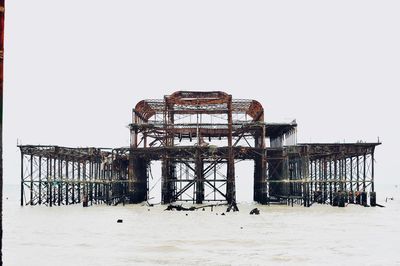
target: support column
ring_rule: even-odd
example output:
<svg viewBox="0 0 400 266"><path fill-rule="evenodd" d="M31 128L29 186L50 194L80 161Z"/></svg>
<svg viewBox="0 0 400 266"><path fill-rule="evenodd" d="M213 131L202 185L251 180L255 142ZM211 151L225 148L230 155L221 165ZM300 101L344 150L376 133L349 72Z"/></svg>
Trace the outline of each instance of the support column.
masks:
<svg viewBox="0 0 400 266"><path fill-rule="evenodd" d="M325 204L327 200L328 196L327 193L328 195L327 173L327 162L325 157L323 160L323 190L324 188L323 197L323 202L321 202Z"/></svg>
<svg viewBox="0 0 400 266"><path fill-rule="evenodd" d="M30 158L30 205L33 205L33 155L31 155Z"/></svg>
<svg viewBox="0 0 400 266"><path fill-rule="evenodd" d="M135 157L133 154L130 154L129 172L129 176L128 180L129 180L128 192L130 203L139 203L147 200L147 163L145 159Z"/></svg>
<svg viewBox="0 0 400 266"><path fill-rule="evenodd" d="M164 157L162 161L162 167L161 171L162 177L162 203L165 204L171 203L173 201L174 193L174 185L173 179L172 177L173 173L172 169L173 167L169 158Z"/></svg>
<svg viewBox="0 0 400 266"><path fill-rule="evenodd" d="M200 154L199 148L197 148L196 151L195 173L196 185L196 204L202 204L204 199L204 185L203 166L203 162L201 157Z"/></svg>
<svg viewBox="0 0 400 266"><path fill-rule="evenodd" d="M52 173L53 169L52 164L53 166L53 161L51 157L50 160L49 158L50 163L48 167L49 171L48 172L47 178L48 186L48 203L51 208L53 203L52 197L53 199L53 192L52 183L53 185L52 178Z"/></svg>
<svg viewBox="0 0 400 266"><path fill-rule="evenodd" d="M329 160L329 199L330 205L333 205L333 198L332 181L332 158L329 158L330 162Z"/></svg>
<svg viewBox="0 0 400 266"><path fill-rule="evenodd" d="M363 159L363 192L367 191L366 190L366 155L364 152Z"/></svg>
<svg viewBox="0 0 400 266"><path fill-rule="evenodd" d="M370 205L373 207L377 206L376 205L376 193L374 189L374 150L372 150L371 155L371 184L370 201Z"/></svg>
<svg viewBox="0 0 400 266"><path fill-rule="evenodd" d="M51 161L47 156L46 161L46 205L47 203L49 207L49 201L50 189L49 191L50 187L49 176L50 176L49 172L51 168L49 162L50 161Z"/></svg>
<svg viewBox="0 0 400 266"><path fill-rule="evenodd" d="M265 133L265 126L262 126L261 130L255 137L255 147L262 149L262 153L256 156L254 160L254 189L253 200L260 203L265 204L269 203L269 199L267 183L267 173L266 175L267 167L266 152L264 149L265 145L265 141L264 137Z"/></svg>
<svg viewBox="0 0 400 266"><path fill-rule="evenodd" d="M73 159L72 164L72 204L75 204L76 203L75 196L75 185L76 187L75 178L75 162Z"/></svg>
<svg viewBox="0 0 400 266"><path fill-rule="evenodd" d="M77 165L78 166L77 173L78 177L77 184L77 191L78 195L77 202L80 203L81 201L81 164L78 160Z"/></svg>
<svg viewBox="0 0 400 266"><path fill-rule="evenodd" d="M350 188L349 199L349 203L354 203L354 197L353 180L353 157L350 157Z"/></svg>
<svg viewBox="0 0 400 266"><path fill-rule="evenodd" d="M69 178L68 171L69 169L68 164L69 164L68 160L65 160L65 204L68 205L69 203L69 181L70 183Z"/></svg>
<svg viewBox="0 0 400 266"><path fill-rule="evenodd" d="M228 204L236 203L235 182L235 178L234 157L232 145L232 102L231 95L227 104L228 110L228 143L228 148L227 169L227 200Z"/></svg>
<svg viewBox="0 0 400 266"><path fill-rule="evenodd" d="M62 205L61 204L62 196L62 182L61 184L62 180L61 171L62 166L61 163L62 163L61 159L57 159L58 169L58 177L57 181L58 191L58 206Z"/></svg>
<svg viewBox="0 0 400 266"><path fill-rule="evenodd" d="M39 182L38 187L39 185L39 193L38 198L39 196L38 201L39 205L41 205L42 201L42 185L41 174L42 168L41 161L42 163L42 158L43 157L39 156L38 174Z"/></svg>
<svg viewBox="0 0 400 266"><path fill-rule="evenodd" d="M24 190L24 162L23 164L24 159L24 155L21 150L21 177L20 190L21 188L20 193L20 205L23 206L24 202L23 203L24 198L23 200Z"/></svg>
<svg viewBox="0 0 400 266"><path fill-rule="evenodd" d="M310 176L309 167L310 169L309 163L310 163L308 155L303 155L302 156L301 165L302 169L303 191L303 204L305 207L309 207L310 205L310 180ZM308 154L308 150L307 153Z"/></svg>

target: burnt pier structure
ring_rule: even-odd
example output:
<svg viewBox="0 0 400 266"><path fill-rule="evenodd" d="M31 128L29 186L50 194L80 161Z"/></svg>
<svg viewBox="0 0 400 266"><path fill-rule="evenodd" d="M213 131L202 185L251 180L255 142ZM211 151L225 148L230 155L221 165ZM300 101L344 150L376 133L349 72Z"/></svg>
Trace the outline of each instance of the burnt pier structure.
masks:
<svg viewBox="0 0 400 266"><path fill-rule="evenodd" d="M291 123L268 123L264 121L264 109L257 100L233 99L229 94L218 91L205 92L179 91L160 99L144 100L137 103L132 112L132 122L129 126L131 139L130 147L109 149L101 148L71 148L55 146L19 145L21 153L21 205L65 205L79 203L139 203L149 199L149 179L152 175L150 166L152 161L161 161L161 199L163 204L184 201L200 204L205 202L222 201L232 204L236 203L235 165L242 160L254 161L254 187L253 200L262 204L278 203L311 205L315 203L343 206L349 203L376 206L376 198L374 183L374 150L378 143L297 143L297 125L295 121Z"/></svg>

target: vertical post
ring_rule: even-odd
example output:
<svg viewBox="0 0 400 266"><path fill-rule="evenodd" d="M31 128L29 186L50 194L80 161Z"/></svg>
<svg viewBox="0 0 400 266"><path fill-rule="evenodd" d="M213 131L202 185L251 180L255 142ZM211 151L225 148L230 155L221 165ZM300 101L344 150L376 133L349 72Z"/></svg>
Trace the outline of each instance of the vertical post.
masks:
<svg viewBox="0 0 400 266"><path fill-rule="evenodd" d="M320 158L318 161L317 158L314 162L314 174L315 172L314 176L315 174L314 181L315 179L314 187L314 191L317 191L317 185L319 178L317 178L319 173L319 170L317 173L317 163L318 165L318 169L320 169L319 165L320 161Z"/></svg>
<svg viewBox="0 0 400 266"><path fill-rule="evenodd" d="M179 190L182 190L182 181L183 177L182 166L184 164L180 163L179 164L179 180L180 178L179 182L180 180L179 185Z"/></svg>
<svg viewBox="0 0 400 266"><path fill-rule="evenodd" d="M332 186L332 160L330 157L329 166L329 191L330 205L333 205L333 197L332 193L333 195Z"/></svg>
<svg viewBox="0 0 400 266"><path fill-rule="evenodd" d="M356 164L356 181L357 179L356 187L358 193L360 191L359 180L360 175L358 174L360 174L359 171L359 155L357 155L356 162L357 166Z"/></svg>
<svg viewBox="0 0 400 266"><path fill-rule="evenodd" d="M258 121L262 122L261 130L259 138L260 138L260 141L259 141L261 145L258 147L262 149L261 161L260 176L261 183L259 184L259 188L261 193L259 195L262 203L266 203L268 204L270 203L270 199L268 183L267 166L267 153L265 149L265 141L266 129L264 123L264 111L262 108L261 113L261 114Z"/></svg>
<svg viewBox="0 0 400 266"><path fill-rule="evenodd" d="M235 190L235 178L234 159L233 155L232 138L232 98L230 95L227 103L227 107L228 111L227 110L228 118L228 153L227 174L227 200L228 204L232 204L236 203Z"/></svg>
<svg viewBox="0 0 400 266"><path fill-rule="evenodd" d="M370 205L373 207L377 206L376 205L376 194L374 190L374 148L372 148L371 155L371 184L370 201Z"/></svg>
<svg viewBox="0 0 400 266"><path fill-rule="evenodd" d="M307 149L307 155L303 158L304 162L303 168L305 172L303 174L303 180L305 180L306 192L305 190L306 195L305 200L306 201L305 206L308 207L310 206L310 191L312 194L312 176L310 179L310 175L313 173L310 173L310 167L312 172L312 163L310 166L310 162L309 153Z"/></svg>
<svg viewBox="0 0 400 266"><path fill-rule="evenodd" d="M148 163L142 158L137 157L133 153L129 153L129 182L130 180L129 189L129 199L131 203L138 203L146 200L147 198L148 184L147 186L148 181L147 168Z"/></svg>
<svg viewBox="0 0 400 266"><path fill-rule="evenodd" d="M48 204L51 206L49 207L53 206L53 189L52 184L53 184L52 180L53 164L52 165L53 160L50 158L47 158L48 161L50 159L50 165L49 162L47 162L48 166L47 178L48 194L47 193L48 198Z"/></svg>
<svg viewBox="0 0 400 266"><path fill-rule="evenodd" d="M58 191L59 183L59 176L57 172L57 165L59 161L55 158L54 157L53 167L54 165L53 174L53 204L55 205L57 202L58 194L55 192Z"/></svg>
<svg viewBox="0 0 400 266"><path fill-rule="evenodd" d="M100 200L103 199L104 193L102 193L103 186L104 182L103 181L101 167L101 161L98 161L97 166L97 184L97 202L100 203Z"/></svg>
<svg viewBox="0 0 400 266"><path fill-rule="evenodd" d="M87 162L83 160L82 163L81 180L82 192L82 198L83 199L79 198L79 202L81 202L82 200L83 206L84 207L88 207L88 196L86 174L87 176L86 170L87 172ZM80 190L79 188L79 192L80 194Z"/></svg>
<svg viewBox="0 0 400 266"><path fill-rule="evenodd" d="M204 193L203 166L203 162L201 158L200 153L199 147L197 147L196 150L195 169L196 173L195 172L196 186L196 204L202 204L204 199Z"/></svg>
<svg viewBox="0 0 400 266"><path fill-rule="evenodd" d="M24 188L24 162L23 164L24 159L24 155L22 149L21 150L21 185L20 189L21 187L20 196L20 205L23 206L23 202Z"/></svg>
<svg viewBox="0 0 400 266"><path fill-rule="evenodd" d="M72 164L72 204L75 204L76 203L75 198L75 185L76 187L75 180L75 162L73 159Z"/></svg>
<svg viewBox="0 0 400 266"><path fill-rule="evenodd" d="M352 193L353 191L353 157L350 157L350 189Z"/></svg>
<svg viewBox="0 0 400 266"><path fill-rule="evenodd" d="M318 203L322 203L323 194L322 183L321 184L323 177L322 179L323 175L322 162L320 157L318 160L318 192L319 190L318 194L316 194L319 198Z"/></svg>
<svg viewBox="0 0 400 266"><path fill-rule="evenodd" d="M169 161L166 157L166 155L163 155L162 164L161 174L162 178L162 202L163 204L170 203L172 199L171 199L170 195L169 176Z"/></svg>
<svg viewBox="0 0 400 266"><path fill-rule="evenodd" d="M56 182L57 178L56 173L56 159L55 157L53 161L52 178L52 185L53 191L52 190L53 199L52 197L53 204L56 204Z"/></svg>
<svg viewBox="0 0 400 266"><path fill-rule="evenodd" d="M101 197L104 203L104 195L105 197L104 190L104 165L103 167L103 171L101 168L101 162L100 160L97 164L98 178L98 182L99 180L97 187L98 185L98 197Z"/></svg>
<svg viewBox="0 0 400 266"><path fill-rule="evenodd" d="M150 197L150 186L149 171L151 171L151 165L149 162L147 166L146 181L146 199L149 199ZM180 189L182 189L182 182L180 182ZM180 164L180 168L182 171L182 164ZM180 176L181 180L182 178L182 173Z"/></svg>
<svg viewBox="0 0 400 266"><path fill-rule="evenodd" d="M91 160L89 164L90 165L89 172L89 182L90 180L89 186L89 190L90 200L91 206L93 203L93 181L92 183L93 179L93 163Z"/></svg>
<svg viewBox="0 0 400 266"><path fill-rule="evenodd" d="M46 160L46 203L49 204L49 197L50 193L49 188L50 184L49 183L49 157L47 157Z"/></svg>
<svg viewBox="0 0 400 266"><path fill-rule="evenodd" d="M58 186L58 206L60 206L62 202L62 182L63 184L62 175L62 159L59 158L58 161L58 178L57 182Z"/></svg>
<svg viewBox="0 0 400 266"><path fill-rule="evenodd" d="M354 197L353 180L353 156L351 156L349 162L350 160L350 182L349 187L350 185L349 199L349 203L354 203Z"/></svg>
<svg viewBox="0 0 400 266"><path fill-rule="evenodd" d="M293 196L293 181L292 183L293 177L293 163L292 163L288 160L289 176L289 195L287 196Z"/></svg>
<svg viewBox="0 0 400 266"><path fill-rule="evenodd" d="M100 165L98 161L96 159L95 167L96 165L95 178L94 176L95 186L95 201L97 205L99 203L99 199L101 194L100 189L100 181L101 181L99 165Z"/></svg>
<svg viewBox="0 0 400 266"><path fill-rule="evenodd" d="M87 176L87 163L88 162L84 161L82 163L82 191L83 205L87 207L88 205L88 194L87 181L88 183Z"/></svg>
<svg viewBox="0 0 400 266"><path fill-rule="evenodd" d="M344 160L344 166L343 164L344 170L344 181L345 181L344 185L344 189L347 193L347 157L345 157Z"/></svg>
<svg viewBox="0 0 400 266"><path fill-rule="evenodd" d="M78 195L77 202L80 203L81 201L81 164L79 160L77 163L78 168L77 171L78 178L77 185L77 191Z"/></svg>
<svg viewBox="0 0 400 266"><path fill-rule="evenodd" d="M308 184L309 192L310 194L308 195L309 201L311 197L311 201L312 200L313 190L313 178L315 174L313 171L313 162L314 164L313 160L310 160L309 163L309 180Z"/></svg>
<svg viewBox="0 0 400 266"><path fill-rule="evenodd" d="M4 264L3 263L3 207L3 66L4 44L4 11L5 13L4 4L4 0L0 0L0 55L1 53L0 62L0 265Z"/></svg>
<svg viewBox="0 0 400 266"><path fill-rule="evenodd" d="M39 195L38 195L39 197L38 202L40 206L42 202L42 185L41 174L42 168L41 170L42 166L41 164L42 160L42 158L43 157L39 156L39 164L38 168L39 166L38 172L39 182L38 186L39 184Z"/></svg>
<svg viewBox="0 0 400 266"><path fill-rule="evenodd" d="M30 205L33 205L33 155L31 155L30 158Z"/></svg>
<svg viewBox="0 0 400 266"><path fill-rule="evenodd" d="M364 152L363 159L363 192L367 191L366 190L366 155Z"/></svg>
<svg viewBox="0 0 400 266"><path fill-rule="evenodd" d="M327 184L328 180L328 170L326 158L324 158L323 161L323 169L324 173L323 174L324 180L323 184L324 188L324 192L323 203L325 203L328 197L328 182Z"/></svg>
<svg viewBox="0 0 400 266"><path fill-rule="evenodd" d="M213 182L214 186L215 188L216 186L216 180L217 174L216 169L217 171L216 167L217 169L217 164L215 164L213 168L215 169L213 169L214 175L214 184ZM214 189L214 202L216 199L216 192Z"/></svg>
<svg viewBox="0 0 400 266"><path fill-rule="evenodd" d="M303 157L304 155L302 156L301 165L303 171L302 172L302 182L303 188L302 192L303 200L303 206L305 207L309 206L307 205L308 195L308 176L307 174L308 172L306 168L309 165L305 163L305 158Z"/></svg>
<svg viewBox="0 0 400 266"><path fill-rule="evenodd" d="M53 174L52 176L53 168L53 162L52 158L50 158L49 173L48 178L49 194L49 203L50 207L52 207L53 201L53 186L52 188L53 182Z"/></svg>
<svg viewBox="0 0 400 266"><path fill-rule="evenodd" d="M374 192L375 192L374 187L374 148L371 153L371 191Z"/></svg>
<svg viewBox="0 0 400 266"><path fill-rule="evenodd" d="M337 186L338 176L339 178L338 174L337 163L338 161L335 155L334 160L334 192L337 192ZM340 164L339 167L340 169Z"/></svg>
<svg viewBox="0 0 400 266"><path fill-rule="evenodd" d="M108 177L109 171L109 166L110 165L106 164L104 166L104 175L105 187L104 191L106 200L106 204L109 205L110 205L110 201L111 199L109 181Z"/></svg>
<svg viewBox="0 0 400 266"><path fill-rule="evenodd" d="M136 114L135 116L134 109L132 113L133 118L132 121L135 125L135 128L132 130L131 128L131 147L133 148L137 148L138 144L138 130L137 126L138 122L138 118Z"/></svg>
<svg viewBox="0 0 400 266"><path fill-rule="evenodd" d="M69 186L69 181L70 183L68 171L69 171L69 162L66 158L65 162L66 166L65 167L65 180L66 178L65 183L65 202L67 206L69 203L69 192L68 194Z"/></svg>
<svg viewBox="0 0 400 266"><path fill-rule="evenodd" d="M93 175L92 179L94 183L93 183L92 187L94 187L94 202L97 203L98 194L97 187L98 189L97 182L97 177L98 179L97 172L98 168L97 167L98 165L96 160L94 163L93 161Z"/></svg>
<svg viewBox="0 0 400 266"><path fill-rule="evenodd" d="M324 185L325 181L324 180L324 161L323 159L319 159L319 186L318 184L319 189L321 192L321 202L319 203L322 203L324 196L325 198ZM323 193L323 197L322 195Z"/></svg>

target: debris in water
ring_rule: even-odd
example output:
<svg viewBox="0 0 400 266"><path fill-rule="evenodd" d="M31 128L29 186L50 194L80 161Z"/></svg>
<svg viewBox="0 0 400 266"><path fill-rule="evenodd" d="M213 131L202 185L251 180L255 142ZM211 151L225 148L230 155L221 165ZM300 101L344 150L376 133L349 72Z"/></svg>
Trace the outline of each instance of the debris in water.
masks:
<svg viewBox="0 0 400 266"><path fill-rule="evenodd" d="M385 202L389 201L387 200L392 200L393 202L394 198L395 197L386 197Z"/></svg>
<svg viewBox="0 0 400 266"><path fill-rule="evenodd" d="M196 208L192 206L193 207L187 208L180 205L174 205L170 204L170 206L169 204L165 210L170 211L176 209L174 210L181 211L192 211L196 210Z"/></svg>
<svg viewBox="0 0 400 266"><path fill-rule="evenodd" d="M255 208L250 211L250 215L254 215L252 214L259 215L260 213L260 212L258 208Z"/></svg>

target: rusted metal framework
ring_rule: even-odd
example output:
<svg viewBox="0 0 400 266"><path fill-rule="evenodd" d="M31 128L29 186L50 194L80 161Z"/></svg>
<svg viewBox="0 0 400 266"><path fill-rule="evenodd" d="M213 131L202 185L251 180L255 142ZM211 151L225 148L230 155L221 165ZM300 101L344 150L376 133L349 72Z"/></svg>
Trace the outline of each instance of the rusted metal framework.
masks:
<svg viewBox="0 0 400 266"><path fill-rule="evenodd" d="M162 203L166 204L178 201L188 201L198 204L208 201L224 201L231 205L236 204L235 171L235 163L244 160L254 160L254 201L264 204L273 202L298 203L309 206L315 202L341 206L347 203L358 203L366 205L368 194L372 206L376 204L374 186L374 150L378 143L326 144L322 143L306 144L298 144L296 134L297 125L295 121L291 123L265 123L263 106L255 100L237 100L227 93L217 91L205 92L179 91L158 100L143 100L137 103L132 113L132 122L129 126L131 138L131 147L111 149L81 148L69 148L53 146L21 146L21 204L40 204L55 205L79 203L83 197L87 201L113 203L124 202L137 203L145 201L149 198L149 187L150 165L152 161L161 161Z"/></svg>
<svg viewBox="0 0 400 266"><path fill-rule="evenodd" d="M367 197L369 191L371 207L376 205L376 197L374 185L374 150L378 143L325 144L314 143L316 144L299 144L291 146L287 146L280 149L267 149L268 165L268 174L267 181L269 188L269 194L266 200L279 201L285 200L289 203L294 201L309 206L314 203L326 203L331 205L344 207L345 203L354 203L367 205Z"/></svg>
<svg viewBox="0 0 400 266"><path fill-rule="evenodd" d="M260 103L254 100L232 100L232 96L222 92L202 92L178 91L169 96L165 96L163 100L145 100L138 103L133 111L133 120L130 126L131 134L131 175L135 182L148 178L136 172L146 173L137 164L138 160L143 167L147 164L141 162L146 159L148 152L160 155L156 159L162 161L162 203L168 203L180 200L190 200L200 204L205 200L225 200L229 203L235 202L235 160L238 156L234 149L242 138L251 148L265 149L264 137L265 133L264 112ZM188 140L195 143L188 146L181 146L182 141ZM162 147L161 152L152 152L152 147ZM213 193L206 193L206 187L210 187ZM225 164L226 172L220 171ZM260 161L265 161L261 152ZM212 198L207 198L207 194L212 194ZM256 180L261 181L261 175L257 172L260 177ZM183 176L180 171L186 172ZM212 141L216 139L220 140L218 142ZM222 148L220 143L225 143Z"/></svg>
<svg viewBox="0 0 400 266"><path fill-rule="evenodd" d="M24 145L20 147L21 153L21 205L66 205L84 202L89 203L100 203L115 204L129 202L128 195L129 184L128 175L129 150L101 148L72 148L56 146L44 146Z"/></svg>

